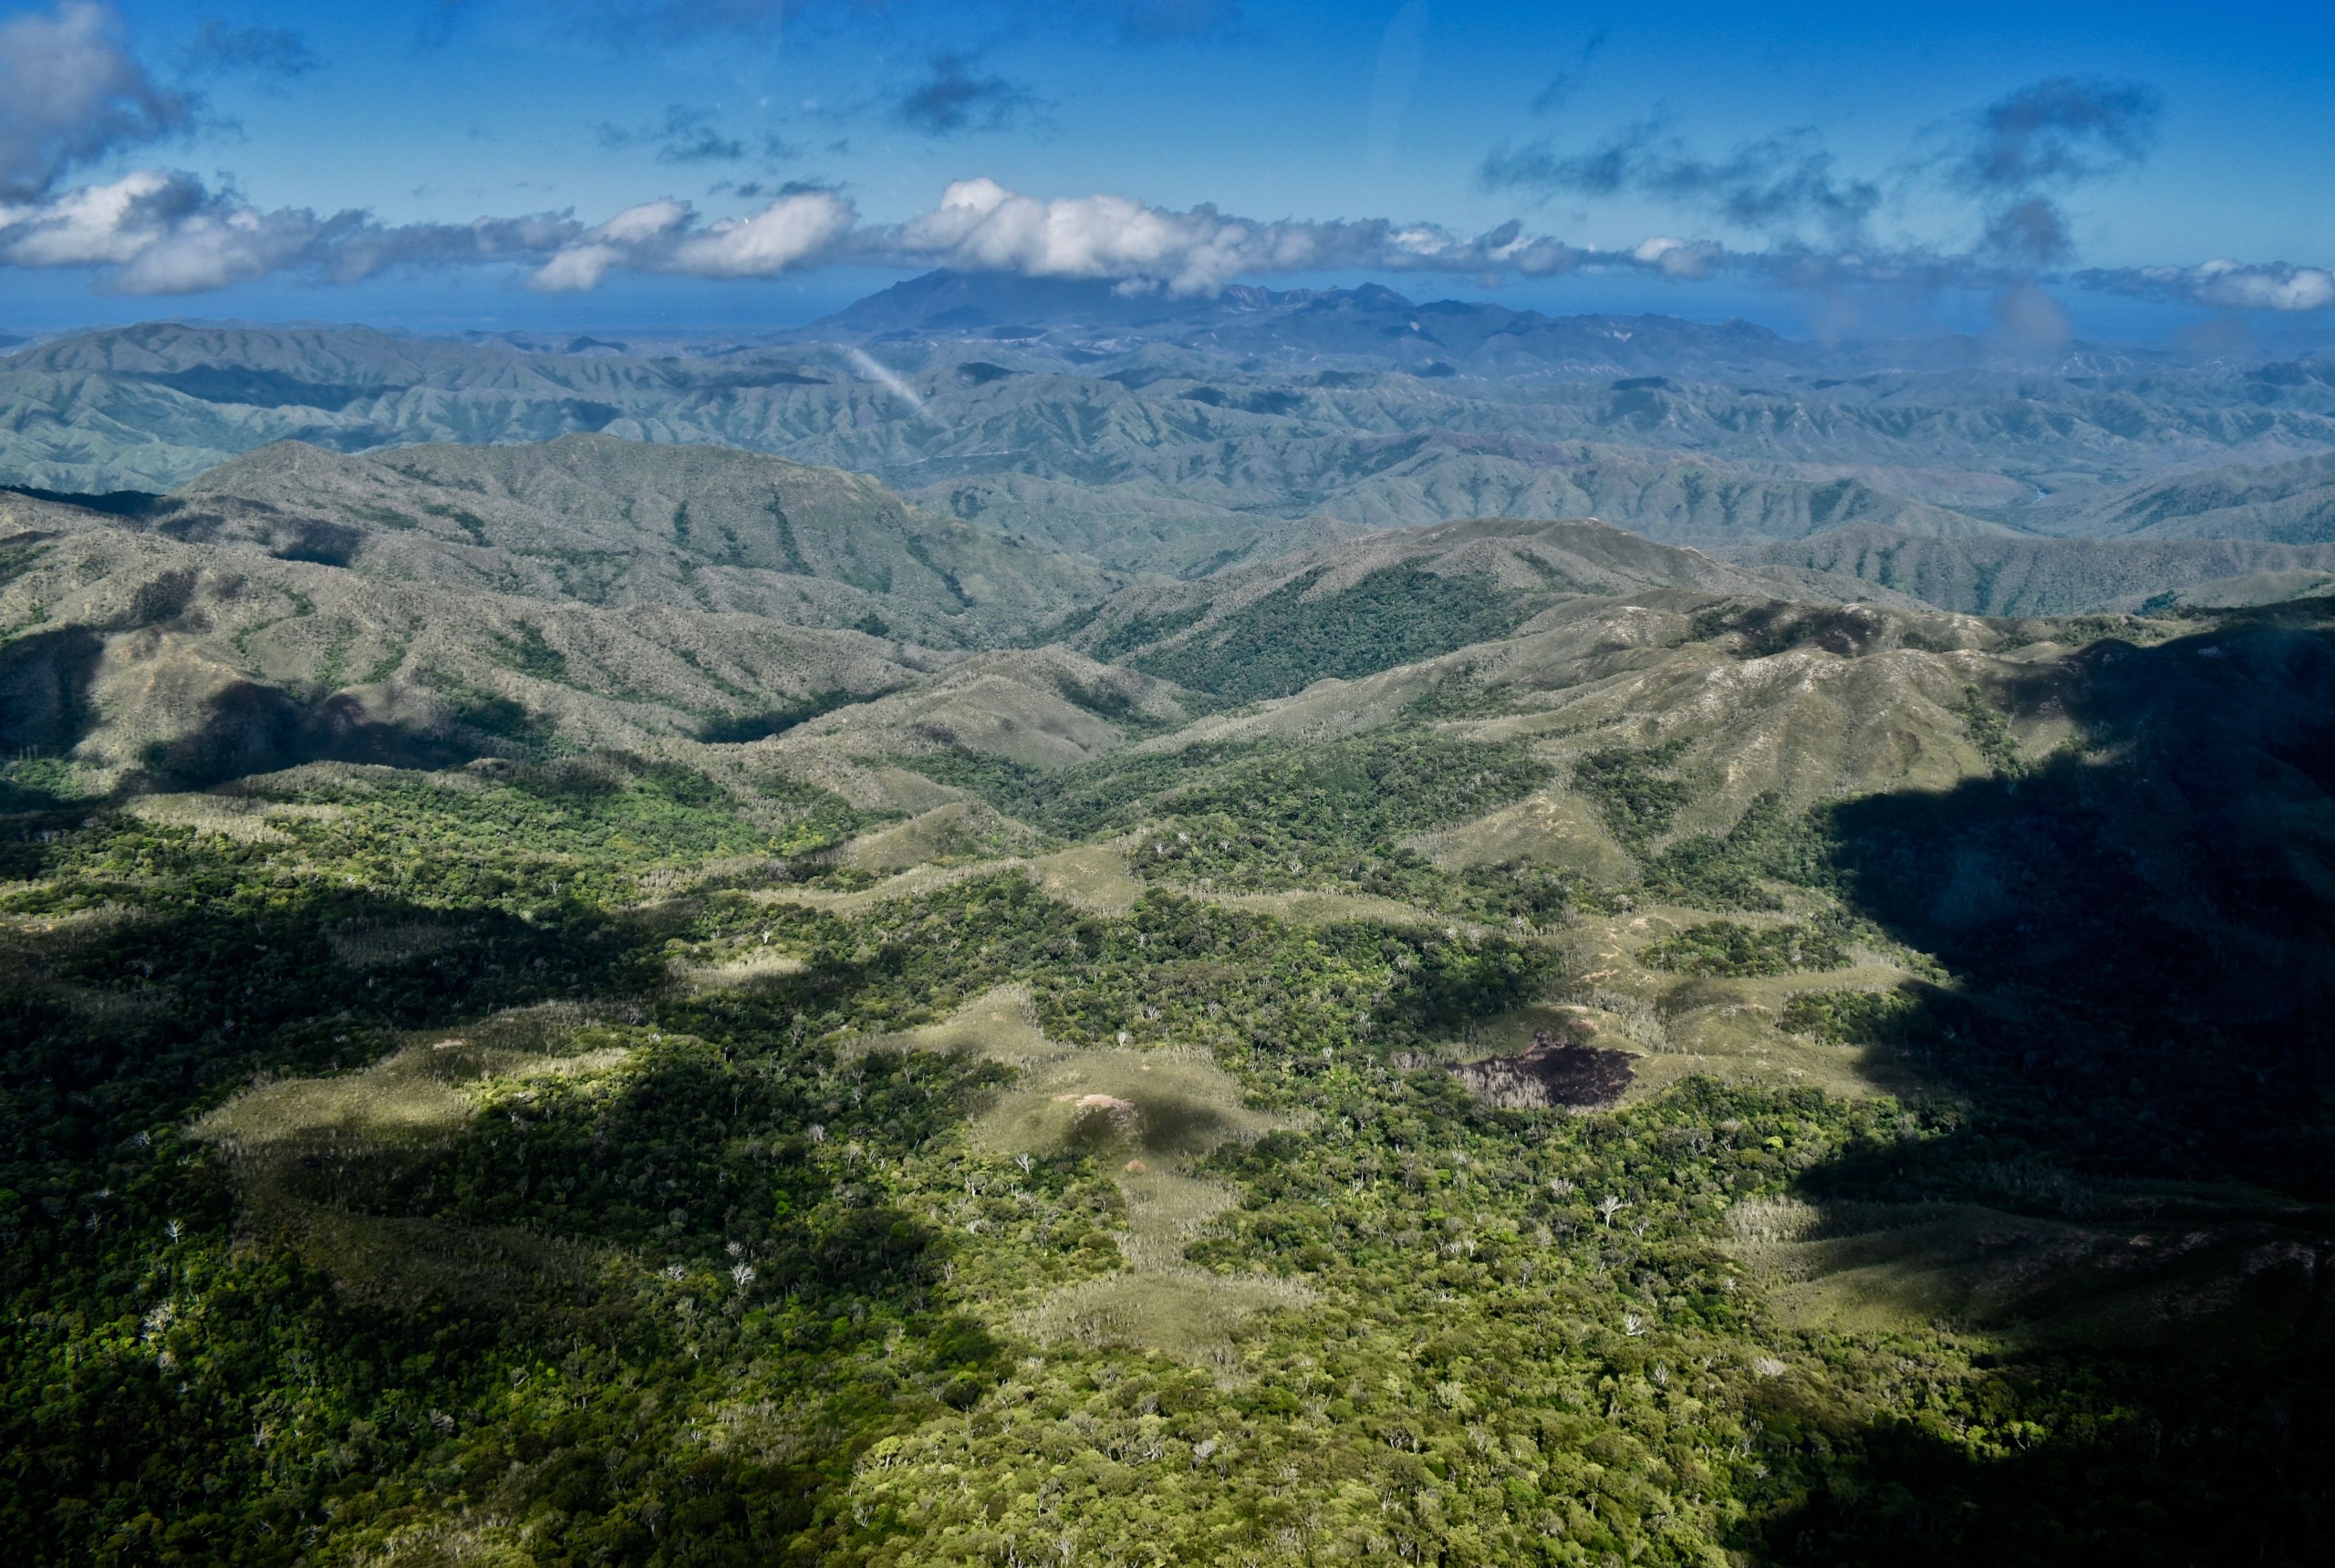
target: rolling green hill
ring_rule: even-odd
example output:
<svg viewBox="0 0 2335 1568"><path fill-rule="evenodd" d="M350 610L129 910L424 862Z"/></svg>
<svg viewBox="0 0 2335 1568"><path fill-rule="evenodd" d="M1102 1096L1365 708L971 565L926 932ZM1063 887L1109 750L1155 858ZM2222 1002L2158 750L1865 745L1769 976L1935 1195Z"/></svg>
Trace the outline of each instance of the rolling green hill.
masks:
<svg viewBox="0 0 2335 1568"><path fill-rule="evenodd" d="M8 1507L49 1562L176 1518L182 1551L249 1558L306 1517L309 1552L399 1558L983 1562L1068 1526L1095 1556L1302 1561L1285 1520L1359 1555L1739 1552L1755 1562L1865 1561L1918 1508L1940 1563L2066 1529L2149 1562L2196 1553L2234 1505L2291 1562L2335 1446L2316 1424L2230 1428L2230 1413L2333 1387L2315 1272L2335 1254L2319 1081L2331 992L2335 627L2309 606L2170 619L1998 620L1777 596L1780 580L1588 524L1446 527L1413 557L1358 544L1234 588L1213 626L1238 627L1291 581L1330 585L1348 678L1197 721L1174 686L1054 645L909 668L880 639L700 611L614 608L414 585L9 502L9 719L82 728L76 760L17 753L0 943L12 1028L5 1067ZM100 767L226 672L317 693L392 633L413 640L360 701L409 704L401 751L147 748L137 771ZM1484 603L1531 592L1528 620L1479 638L1465 601L1416 597L1443 649L1342 597L1404 561ZM722 684L841 704L761 740L709 742L683 732L690 704ZM422 711L450 690L435 668L541 722L532 742Z"/></svg>
<svg viewBox="0 0 2335 1568"><path fill-rule="evenodd" d="M1352 678L1514 633L1573 600L1670 588L1759 596L1900 600L1893 592L1848 578L1786 567L1736 567L1693 550L1657 545L1593 520L1533 524L1489 519L1375 535L1223 572L1201 582L1136 587L1071 619L1060 633L1080 649L1230 701L1288 695L1322 678Z"/></svg>

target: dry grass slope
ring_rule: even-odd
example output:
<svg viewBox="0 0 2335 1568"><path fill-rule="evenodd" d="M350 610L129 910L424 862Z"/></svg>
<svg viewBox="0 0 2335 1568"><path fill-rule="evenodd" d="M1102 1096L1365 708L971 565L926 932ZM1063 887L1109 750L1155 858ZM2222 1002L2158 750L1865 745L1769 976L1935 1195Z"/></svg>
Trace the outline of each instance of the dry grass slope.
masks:
<svg viewBox="0 0 2335 1568"><path fill-rule="evenodd" d="M1183 1250L1236 1199L1229 1186L1191 1175L1190 1163L1230 1140L1254 1140L1280 1124L1243 1106L1239 1085L1203 1053L1174 1049L1077 1049L1048 1040L1037 1027L1027 992L1006 986L972 1000L949 1019L920 1030L854 1041L856 1051L913 1050L971 1054L1016 1068L1019 1079L974 1120L970 1134L976 1145L998 1154L1042 1156L1087 1150L1110 1170L1126 1209L1126 1229L1118 1240L1126 1268L1111 1276L1052 1292L1012 1314L1014 1328L1040 1340L1070 1339L1084 1345L1131 1344L1192 1359L1230 1365L1230 1338L1255 1312L1300 1305L1309 1296L1303 1286L1281 1280L1219 1275L1186 1264Z"/></svg>
<svg viewBox="0 0 2335 1568"><path fill-rule="evenodd" d="M2015 1347L2134 1346L2216 1332L2212 1322L2238 1308L2308 1324L2317 1309L2308 1283L2322 1259L2323 1241L2260 1218L2216 1215L2216 1208L2249 1209L2254 1194L2196 1190L2152 1194L2155 1206L2188 1209L2180 1219L2128 1218L2083 1222L2024 1216L1968 1203L1811 1205L1790 1198L1745 1202L1729 1213L1733 1250L1762 1274L1784 1322L1819 1332L1870 1334L1936 1323Z"/></svg>
<svg viewBox="0 0 2335 1568"><path fill-rule="evenodd" d="M629 1053L614 1049L573 1051L568 1038L587 1021L578 1006L553 1005L499 1015L456 1035L417 1040L369 1067L339 1075L260 1083L195 1122L190 1132L227 1158L244 1203L243 1223L248 1231L289 1236L308 1261L360 1297L433 1296L473 1305L512 1305L550 1294L575 1294L599 1270L599 1261L584 1249L515 1230L462 1228L428 1220L387 1218L353 1212L337 1199L348 1177L441 1149L472 1126L484 1094L516 1081L619 1073Z"/></svg>

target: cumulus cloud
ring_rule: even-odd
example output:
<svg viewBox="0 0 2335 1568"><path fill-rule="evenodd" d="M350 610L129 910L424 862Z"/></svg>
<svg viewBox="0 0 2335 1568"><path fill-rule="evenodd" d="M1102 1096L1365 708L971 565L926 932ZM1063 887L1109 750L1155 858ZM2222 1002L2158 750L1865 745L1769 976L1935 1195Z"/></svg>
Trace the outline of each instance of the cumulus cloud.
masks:
<svg viewBox="0 0 2335 1568"><path fill-rule="evenodd" d="M933 210L899 224L862 224L846 197L820 188L792 187L753 217L702 222L688 203L669 199L641 204L573 237L529 281L545 290L587 290L620 270L728 278L770 275L829 264L1018 273L1022 275L1101 280L1184 295L1210 294L1238 277L1337 270L1551 276L1594 260L1676 273L1679 263L1618 253L1600 257L1522 231L1514 222L1471 238L1432 225L1384 222L1261 222L1227 215L1208 205L1179 212L1111 195L1047 200L1015 192L989 179L952 182Z"/></svg>
<svg viewBox="0 0 2335 1568"><path fill-rule="evenodd" d="M182 56L187 70L200 74L249 73L265 77L293 78L315 70L321 65L301 35L290 29L258 26L237 28L215 18L205 18Z"/></svg>
<svg viewBox="0 0 2335 1568"><path fill-rule="evenodd" d="M889 109L889 118L898 124L929 136L943 137L975 131L998 131L1043 114L1044 105L1027 88L994 73L976 75L974 56L945 50L931 57L924 75L899 95Z"/></svg>
<svg viewBox="0 0 2335 1568"><path fill-rule="evenodd" d="M357 211L321 215L306 209L260 210L227 192L213 192L191 174L140 170L110 182L74 188L32 202L0 202L0 266L93 269L109 292L140 295L198 294L283 273L304 274L322 282L352 284L394 267L540 259L573 239L582 226L560 215L485 220L471 224L380 225Z"/></svg>
<svg viewBox="0 0 2335 1568"><path fill-rule="evenodd" d="M157 85L128 50L116 12L89 0L63 0L51 13L26 13L0 25L0 200L20 201L43 195L71 168L182 130L192 120L192 102Z"/></svg>
<svg viewBox="0 0 2335 1568"><path fill-rule="evenodd" d="M314 254L362 222L355 213L323 219L301 209L265 213L213 192L190 175L142 170L109 183L77 188L36 203L0 204L0 260L21 267L90 267L107 269L109 286L119 292L140 294L189 293L215 289L281 270Z"/></svg>
<svg viewBox="0 0 2335 1568"><path fill-rule="evenodd" d="M1697 242L1668 236L1654 236L1643 242L1630 252L1633 261L1669 276L1697 279L1706 278L1728 258L1724 248L1707 242Z"/></svg>
<svg viewBox="0 0 2335 1568"><path fill-rule="evenodd" d="M2205 306L2226 309L2306 312L2335 308L2335 269L2282 264L2248 264L2220 258L2196 265L2088 270L2073 275L2072 281L2086 288L2166 302Z"/></svg>
<svg viewBox="0 0 2335 1568"><path fill-rule="evenodd" d="M1203 205L1178 211L1113 195L1041 199L981 178L949 184L936 207L902 223L865 223L845 196L826 187L786 184L751 215L709 218L678 197L638 203L595 225L564 213L483 218L468 223L382 224L362 212L266 211L186 174L144 170L116 180L0 204L0 266L87 268L108 291L140 294L192 294L277 275L348 285L397 270L507 265L544 292L590 291L620 273L733 279L772 277L828 265L990 272L1110 282L1127 291L1206 296L1238 279L1339 272L1542 278L1583 270L1627 272L1688 282L1726 275L1792 289L1994 290L2004 327L2027 337L2064 336L2065 321L2026 269L1972 255L1910 250L1734 249L1708 239L1661 234L1617 250L1576 247L1510 222L1476 235L1390 220L1259 221ZM2078 287L2228 309L2307 311L2335 307L2335 274L2325 268L2216 261L2201 265L2084 272L2067 279Z"/></svg>
<svg viewBox="0 0 2335 1568"><path fill-rule="evenodd" d="M595 289L612 271L624 270L728 279L773 276L832 257L852 231L856 216L849 202L831 191L812 189L788 192L751 217L700 223L690 203L669 198L633 207L564 243L528 279L532 286L550 293Z"/></svg>
<svg viewBox="0 0 2335 1568"><path fill-rule="evenodd" d="M1261 222L1226 215L1208 204L1179 212L1111 195L1047 200L1014 192L986 178L951 182L935 210L899 226L863 232L859 252L867 260L1057 277L1106 279L1181 294L1206 294L1240 276L1339 270L1553 275L1578 267L1587 254L1546 238L1526 235L1514 222L1471 239L1431 224L1402 224L1382 220Z"/></svg>
<svg viewBox="0 0 2335 1568"><path fill-rule="evenodd" d="M362 213L265 212L184 174L143 171L31 202L0 203L0 265L99 268L106 287L130 293L195 292L283 272L348 284L395 268L509 262L526 267L531 286L552 292L591 290L619 271L729 279L773 276L823 265L956 268L1100 280L1186 295L1209 293L1239 277L1340 270L1549 276L1594 263L1684 275L1726 258L1719 248L1668 240L1641 254L1584 252L1509 223L1471 238L1429 224L1382 221L1257 222L1203 206L1179 212L1109 195L1049 200L1017 193L984 178L950 184L935 209L900 224L863 224L848 199L827 188L789 185L752 215L706 219L689 202L669 197L635 205L589 227L563 213L464 223L381 225Z"/></svg>

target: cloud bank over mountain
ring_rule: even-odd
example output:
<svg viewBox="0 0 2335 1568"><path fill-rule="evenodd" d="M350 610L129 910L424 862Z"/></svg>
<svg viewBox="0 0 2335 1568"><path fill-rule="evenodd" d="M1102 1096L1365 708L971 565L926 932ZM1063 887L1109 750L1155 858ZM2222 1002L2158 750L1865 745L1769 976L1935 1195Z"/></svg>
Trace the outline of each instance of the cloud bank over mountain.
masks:
<svg viewBox="0 0 2335 1568"><path fill-rule="evenodd" d="M565 212L481 218L468 223L381 223L361 210L262 209L185 172L141 169L106 183L73 186L0 206L0 265L92 270L108 293L163 296L198 294L281 274L331 286L355 284L396 269L512 265L540 291L593 290L618 271L724 280L766 278L832 265L1002 272L1034 277L1103 279L1182 295L1211 293L1236 280L1344 272L1539 279L1584 270L1643 273L1687 281L1738 275L1787 288L2012 289L2034 272L1993 257L1915 251L1738 250L1710 240L1658 234L1624 249L1582 248L1510 222L1472 236L1432 223L1385 220L1253 220L1204 205L1178 211L1111 194L1048 199L1013 192L985 177L952 182L932 209L902 223L868 223L841 192L794 187L746 217L707 217L680 197L658 197L591 225ZM2080 270L2066 280L2089 290L2226 308L2311 311L2335 305L2335 274L2325 268L2219 259L2195 265Z"/></svg>
<svg viewBox="0 0 2335 1568"><path fill-rule="evenodd" d="M2078 270L2068 195L2141 168L2161 133L2162 96L2139 81L2065 75L2035 81L1938 128L1884 176L1852 172L1813 130L1784 130L1707 154L1660 112L1582 147L1544 137L1495 150L1478 168L1479 187L1525 199L1627 197L1668 207L1718 232L1669 231L1621 245L1580 245L1510 218L1479 233L1382 217L1247 217L1205 202L1179 210L1115 193L1052 197L1023 193L986 176L953 180L931 209L899 222L870 221L846 186L791 182L753 213L716 214L669 191L597 220L573 208L448 222L386 223L365 208L265 207L229 181L121 161L204 123L202 97L163 87L136 57L113 10L84 0L0 23L0 266L85 271L102 293L191 296L267 279L348 286L393 272L503 267L543 293L586 292L622 274L752 280L833 265L1001 272L1031 277L1114 280L1133 292L1208 295L1236 280L1330 274L1437 275L1484 283L1601 271L1690 282L1726 277L1801 291L1994 292L2001 319L2031 334L2065 330L2040 283L2214 309L2307 313L2335 306L2335 272L2323 265L2226 258ZM939 54L893 109L892 121L935 137L1003 128L1045 107L970 54ZM597 127L602 146L654 145L658 162L675 168L744 161L748 140L721 132L707 111L675 103L659 128ZM192 46L213 66L297 74L316 66L297 34L204 23ZM1156 5L1112 8L1116 21L1147 35L1187 34L1222 20L1222 7ZM1966 215L1958 244L1883 237L1882 219L1910 203ZM717 7L723 27L752 27L776 17L776 7ZM792 151L766 132L764 162Z"/></svg>

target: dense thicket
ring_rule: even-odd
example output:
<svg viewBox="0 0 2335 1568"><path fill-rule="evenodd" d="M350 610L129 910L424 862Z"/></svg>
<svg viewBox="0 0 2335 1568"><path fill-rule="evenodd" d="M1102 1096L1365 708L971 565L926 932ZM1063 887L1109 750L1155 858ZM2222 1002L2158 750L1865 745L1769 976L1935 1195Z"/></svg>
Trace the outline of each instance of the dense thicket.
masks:
<svg viewBox="0 0 2335 1568"><path fill-rule="evenodd" d="M1562 780L1603 815L1638 877L1601 885L1524 865L1454 872L1403 844L1561 782L1524 744L1466 739L1419 716L1358 740L1132 753L1043 777L957 751L911 760L1069 842L1126 834L1136 896L1117 913L1053 898L1014 866L963 867L882 902L782 882L867 816L773 777L783 831L687 769L607 762L314 782L197 832L60 793L26 762L0 897L0 1529L27 1563L2308 1563L2325 1538L2335 1447L2325 1291L2324 894L2269 811L2178 810L2269 781L2290 813L2325 788L2322 646L2269 625L2236 630L2220 658L2107 649L2081 698L2086 747L2025 759L2002 716L2021 694L1968 695L1961 717L1998 773L1954 790L1795 809L1763 794L1724 833L1681 836L1683 751L1593 747ZM976 1133L1022 1082L1002 1060L909 1048L900 1033L1004 996L1059 1047L1222 1075L1252 1126L1181 1175L1228 1196L1162 1262L1132 1247L1128 1148L1104 1137L1012 1143ZM1499 1107L1436 1064L1472 1032L1566 1026L1528 1004L1571 1000L1661 1051L1664 1008L1721 993L1802 1041L1903 1064L1930 1092L1863 1100L1693 1075L1612 1112ZM2272 661L2302 697L2266 729L2275 768L2164 715L2242 660ZM1107 1286L1174 1312L1243 1303L1183 1347L1046 1325L1046 1306ZM1676 991L1627 1015L1582 937L1667 907L1631 958ZM1951 1313L1890 1308L1908 1234L1967 1244L1932 1271L1978 1281ZM340 1131L280 1137L262 1114L286 1089L355 1107ZM2010 1318L1989 1314L1990 1256L2056 1282ZM1274 899L1323 890L1409 905L1299 924ZM2189 866L2180 907L2133 869L2135 837ZM2106 1321L2136 1279L2188 1316ZM1826 973L1883 960L1895 988L1847 988ZM1818 1273L1851 1312L1800 1311Z"/></svg>

